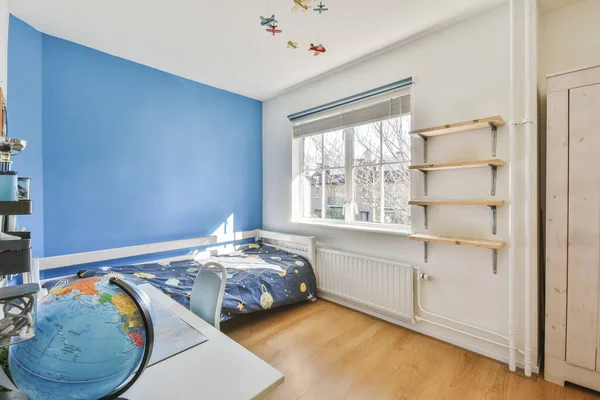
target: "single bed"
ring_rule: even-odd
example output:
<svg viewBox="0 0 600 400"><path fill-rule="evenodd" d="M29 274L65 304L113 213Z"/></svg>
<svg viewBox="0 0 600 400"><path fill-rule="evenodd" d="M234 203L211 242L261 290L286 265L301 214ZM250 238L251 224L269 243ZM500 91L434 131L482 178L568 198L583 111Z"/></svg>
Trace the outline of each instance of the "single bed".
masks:
<svg viewBox="0 0 600 400"><path fill-rule="evenodd" d="M314 269L314 238L260 231L237 233L238 238L254 237L254 243L238 246L236 250L228 254L191 253L187 255L150 262L107 267L83 268L74 276L61 277L44 281L42 286L49 290L62 286L75 279L97 276L119 276L138 284L150 283L188 309L191 290L199 267L207 261L217 261L227 268L227 280L222 310L222 320L226 320L236 315L265 310L299 302L316 299L317 287ZM102 252L92 252L76 255L39 259L39 265L41 270L63 267L85 259L86 263L102 261ZM150 246L154 249L162 248L172 252L174 241ZM126 248L103 251L105 256L115 254L114 250L119 250L122 255ZM222 243L232 238L217 237L213 244ZM177 241L182 245L189 247L189 241ZM192 240L206 241L206 237ZM71 260L70 264L65 264L67 258Z"/></svg>

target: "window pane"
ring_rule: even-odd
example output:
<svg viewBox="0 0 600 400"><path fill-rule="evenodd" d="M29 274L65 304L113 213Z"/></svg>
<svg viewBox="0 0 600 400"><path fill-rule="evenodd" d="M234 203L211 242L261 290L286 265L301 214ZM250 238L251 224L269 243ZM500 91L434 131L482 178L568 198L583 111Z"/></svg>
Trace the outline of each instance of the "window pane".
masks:
<svg viewBox="0 0 600 400"><path fill-rule="evenodd" d="M369 166L367 167L358 167L354 168L354 182L353 180L354 198L356 203L357 209L356 221L369 222L381 222L381 197L382 195L381 166Z"/></svg>
<svg viewBox="0 0 600 400"><path fill-rule="evenodd" d="M343 131L336 131L334 132L330 132L323 134L324 142L323 163L324 161L325 166L332 167L341 167L345 166L345 144L344 135Z"/></svg>
<svg viewBox="0 0 600 400"><path fill-rule="evenodd" d="M322 142L323 138L322 135L309 136L311 137L304 138L304 170L314 170L322 168Z"/></svg>
<svg viewBox="0 0 600 400"><path fill-rule="evenodd" d="M408 164L394 164L383 166L384 176L384 219L384 223L393 224L399 224L410 225L411 221L410 207L408 204L410 198L411 180L410 170L408 170Z"/></svg>
<svg viewBox="0 0 600 400"><path fill-rule="evenodd" d="M344 220L344 206L346 195L346 184L344 171L338 170L327 170L324 172L326 179L325 178L326 186L326 213L325 218L330 219Z"/></svg>
<svg viewBox="0 0 600 400"><path fill-rule="evenodd" d="M383 163L411 161L411 149L410 126L410 116L403 116L405 117L394 118L381 122L381 129L383 137Z"/></svg>
<svg viewBox="0 0 600 400"><path fill-rule="evenodd" d="M380 128L379 123L375 124L369 124L353 127L354 133L354 165L365 165L379 163L380 161Z"/></svg>
<svg viewBox="0 0 600 400"><path fill-rule="evenodd" d="M303 216L311 218L321 218L322 216L321 209L322 211L322 174L319 170L318 172L304 172L303 189Z"/></svg>

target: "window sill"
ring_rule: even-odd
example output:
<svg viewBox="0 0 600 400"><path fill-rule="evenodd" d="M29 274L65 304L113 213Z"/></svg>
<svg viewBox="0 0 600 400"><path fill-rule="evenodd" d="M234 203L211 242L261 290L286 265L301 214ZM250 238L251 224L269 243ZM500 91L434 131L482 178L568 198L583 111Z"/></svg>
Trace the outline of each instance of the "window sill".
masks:
<svg viewBox="0 0 600 400"><path fill-rule="evenodd" d="M317 226L327 228L355 231L373 233L385 234L401 236L407 236L411 234L410 226L401 226L397 228L392 228L385 226L373 226L360 224L346 223L341 223L325 222L314 220L305 220L293 220L289 223L295 224L313 226Z"/></svg>

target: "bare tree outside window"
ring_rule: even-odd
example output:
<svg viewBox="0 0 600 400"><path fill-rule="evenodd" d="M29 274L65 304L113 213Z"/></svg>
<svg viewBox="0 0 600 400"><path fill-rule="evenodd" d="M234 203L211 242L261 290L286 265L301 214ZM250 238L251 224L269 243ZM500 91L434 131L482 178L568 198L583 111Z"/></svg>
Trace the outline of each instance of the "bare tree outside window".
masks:
<svg viewBox="0 0 600 400"><path fill-rule="evenodd" d="M411 115L406 115L304 138L304 172L303 197L308 203L303 216L307 217L390 224L411 225L410 207L408 203L410 198L411 176L408 166L411 158L411 144L410 135Z"/></svg>

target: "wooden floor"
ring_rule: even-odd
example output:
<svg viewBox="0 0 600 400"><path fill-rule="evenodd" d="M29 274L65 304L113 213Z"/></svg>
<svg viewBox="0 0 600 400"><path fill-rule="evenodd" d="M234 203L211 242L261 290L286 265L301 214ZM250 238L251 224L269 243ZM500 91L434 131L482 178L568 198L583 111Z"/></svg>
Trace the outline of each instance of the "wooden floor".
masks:
<svg viewBox="0 0 600 400"><path fill-rule="evenodd" d="M546 382L540 377L527 378L509 372L505 365L453 346L323 300L307 303L253 315L240 316L222 325L222 331L286 375L285 382L266 398L287 400L298 399L323 400L344 399L412 399L434 400L441 399L504 399L509 400L600 399L597 393L574 387L563 388Z"/></svg>

